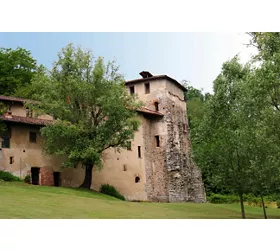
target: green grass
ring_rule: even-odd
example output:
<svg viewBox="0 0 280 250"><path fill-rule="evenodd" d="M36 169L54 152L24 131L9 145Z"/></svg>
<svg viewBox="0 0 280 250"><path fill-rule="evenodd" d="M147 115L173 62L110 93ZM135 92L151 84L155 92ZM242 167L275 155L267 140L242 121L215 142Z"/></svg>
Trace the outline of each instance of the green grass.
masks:
<svg viewBox="0 0 280 250"><path fill-rule="evenodd" d="M93 218L145 218L149 219L156 218L179 218L240 218L240 208L239 204L217 204L169 203L128 202L119 200L113 197L92 191L88 191L70 188L38 186L34 186L22 183L14 183L0 182L0 218ZM246 214L247 218L263 218L262 209L258 207L254 207L246 206ZM280 209L272 208L268 208L267 213L269 218L280 218Z"/></svg>

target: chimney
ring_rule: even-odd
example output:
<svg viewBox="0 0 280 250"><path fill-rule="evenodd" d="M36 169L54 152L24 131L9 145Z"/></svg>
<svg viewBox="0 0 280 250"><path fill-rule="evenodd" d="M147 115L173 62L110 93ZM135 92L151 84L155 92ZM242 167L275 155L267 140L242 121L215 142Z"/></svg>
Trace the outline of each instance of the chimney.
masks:
<svg viewBox="0 0 280 250"><path fill-rule="evenodd" d="M147 71L143 71L139 73L143 78L148 78L154 76L149 72Z"/></svg>

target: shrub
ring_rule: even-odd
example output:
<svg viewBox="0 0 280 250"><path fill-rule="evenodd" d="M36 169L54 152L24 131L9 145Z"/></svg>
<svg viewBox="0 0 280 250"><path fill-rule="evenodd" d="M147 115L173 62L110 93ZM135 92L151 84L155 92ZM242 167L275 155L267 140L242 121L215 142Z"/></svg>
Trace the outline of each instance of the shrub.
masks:
<svg viewBox="0 0 280 250"><path fill-rule="evenodd" d="M15 176L9 172L3 171L0 170L0 180L6 181L9 182L17 182L22 181L19 177Z"/></svg>
<svg viewBox="0 0 280 250"><path fill-rule="evenodd" d="M232 203L239 202L239 198L237 196L233 195L227 195L215 194L211 194L211 195L207 197L207 198L210 203L221 204Z"/></svg>
<svg viewBox="0 0 280 250"><path fill-rule="evenodd" d="M224 204L228 203L235 203L240 202L239 197L239 196L232 194L233 195L214 194L209 195L211 196L207 196L207 200L211 203L221 204L224 203ZM262 205L261 198L256 196L252 194L244 194L243 197L244 202L248 202L249 205L253 206L257 206L261 207ZM275 195L270 195L268 196L264 196L264 202L267 203L271 202L276 201L275 197L278 197ZM279 201L279 207L280 205L280 199Z"/></svg>
<svg viewBox="0 0 280 250"><path fill-rule="evenodd" d="M119 192L114 186L107 184L102 184L100 188L100 193L106 194L117 198L121 200L125 200L125 197L119 193Z"/></svg>
<svg viewBox="0 0 280 250"><path fill-rule="evenodd" d="M28 174L26 177L25 175L24 182L30 184L31 178L30 174L29 176Z"/></svg>
<svg viewBox="0 0 280 250"><path fill-rule="evenodd" d="M280 200L277 200L277 208L280 208Z"/></svg>

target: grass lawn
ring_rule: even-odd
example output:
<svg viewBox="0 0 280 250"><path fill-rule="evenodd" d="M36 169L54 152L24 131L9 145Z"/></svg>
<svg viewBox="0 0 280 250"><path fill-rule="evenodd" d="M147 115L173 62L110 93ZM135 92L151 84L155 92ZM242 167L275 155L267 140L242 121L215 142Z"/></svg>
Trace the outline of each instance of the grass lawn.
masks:
<svg viewBox="0 0 280 250"><path fill-rule="evenodd" d="M136 218L144 218L148 219L157 218L161 219L170 218L178 219L182 218L240 218L240 208L239 204L207 204L179 203L165 203L131 202L121 201L106 195L91 191L87 191L69 188L40 186L34 186L21 183L16 183L0 182L0 218L58 218ZM262 209L258 207L245 206L247 218L263 218ZM268 208L267 211L268 218L280 218L280 209L272 208Z"/></svg>

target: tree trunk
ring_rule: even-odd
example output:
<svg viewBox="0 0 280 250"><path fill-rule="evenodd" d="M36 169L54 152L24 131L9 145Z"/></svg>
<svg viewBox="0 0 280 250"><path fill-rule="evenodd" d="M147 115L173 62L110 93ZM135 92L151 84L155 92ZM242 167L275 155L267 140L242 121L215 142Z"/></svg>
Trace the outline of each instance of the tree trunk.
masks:
<svg viewBox="0 0 280 250"><path fill-rule="evenodd" d="M265 206L263 198L263 195L261 195L262 204L264 216L265 219L267 219L266 209Z"/></svg>
<svg viewBox="0 0 280 250"><path fill-rule="evenodd" d="M85 167L85 175L83 183L80 186L80 188L83 188L90 189L92 181L92 174L93 164L86 164L84 165Z"/></svg>
<svg viewBox="0 0 280 250"><path fill-rule="evenodd" d="M240 202L241 207L242 219L246 219L245 214L244 203L243 198L243 194L239 194Z"/></svg>

